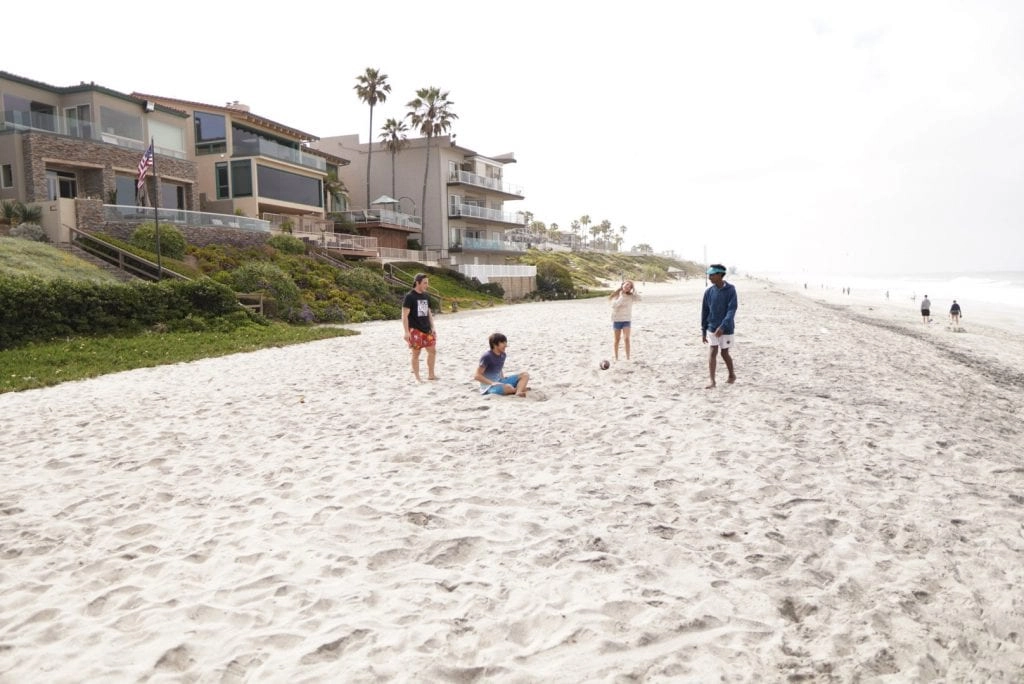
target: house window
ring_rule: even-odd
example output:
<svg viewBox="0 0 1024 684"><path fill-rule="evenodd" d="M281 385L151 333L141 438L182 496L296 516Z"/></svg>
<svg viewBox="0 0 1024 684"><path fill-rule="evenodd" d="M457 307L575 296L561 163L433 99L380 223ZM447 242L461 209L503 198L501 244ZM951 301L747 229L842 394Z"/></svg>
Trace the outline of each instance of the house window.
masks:
<svg viewBox="0 0 1024 684"><path fill-rule="evenodd" d="M116 204L123 206L134 206L137 202L137 191L136 178L127 176L117 176L115 180L116 186Z"/></svg>
<svg viewBox="0 0 1024 684"><path fill-rule="evenodd" d="M14 187L13 168L11 164L3 164L0 168L0 187L5 189Z"/></svg>
<svg viewBox="0 0 1024 684"><path fill-rule="evenodd" d="M165 182L161 184L160 194L161 194L160 206L164 208L181 210L185 210L184 201L184 187L180 185Z"/></svg>
<svg viewBox="0 0 1024 684"><path fill-rule="evenodd" d="M251 164L251 160L235 160L231 162L232 197L240 197L251 197L253 194Z"/></svg>
<svg viewBox="0 0 1024 684"><path fill-rule="evenodd" d="M91 107L87 104L70 107L64 109L67 134L72 137L88 139L92 137Z"/></svg>
<svg viewBox="0 0 1024 684"><path fill-rule="evenodd" d="M181 157L185 157L185 130L180 126L176 126L152 119L148 121L149 132L158 151L179 153Z"/></svg>
<svg viewBox="0 0 1024 684"><path fill-rule="evenodd" d="M226 143L226 120L224 116L200 111L193 112L194 119L196 154L200 155L225 152L227 148Z"/></svg>
<svg viewBox="0 0 1024 684"><path fill-rule="evenodd" d="M46 171L47 192L48 200L55 200L59 198L73 198L77 197L77 178L74 173L58 171Z"/></svg>
<svg viewBox="0 0 1024 684"><path fill-rule="evenodd" d="M228 164L225 162L215 164L216 188L216 199L230 199L230 188Z"/></svg>
<svg viewBox="0 0 1024 684"><path fill-rule="evenodd" d="M136 141L140 142L144 139L141 114L132 114L104 106L100 106L101 125L101 132L113 137L103 141L121 145L123 141Z"/></svg>
<svg viewBox="0 0 1024 684"><path fill-rule="evenodd" d="M259 195L263 197L316 207L322 206L322 184L320 179L301 175L258 164L257 169Z"/></svg>

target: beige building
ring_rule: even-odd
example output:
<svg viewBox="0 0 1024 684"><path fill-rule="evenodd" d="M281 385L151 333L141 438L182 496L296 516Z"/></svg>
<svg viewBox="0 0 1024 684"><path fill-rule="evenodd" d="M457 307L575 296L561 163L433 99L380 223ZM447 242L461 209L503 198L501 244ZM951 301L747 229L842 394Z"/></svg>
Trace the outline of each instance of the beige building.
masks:
<svg viewBox="0 0 1024 684"><path fill-rule="evenodd" d="M383 215L414 216L420 218L407 233L411 246L425 252L428 260L447 266L506 264L507 257L522 255L528 244L521 240L526 219L524 213L505 209L505 202L524 199L523 188L504 182L503 167L516 161L511 154L488 157L456 144L450 135L432 139L429 156L430 166L426 167L426 138L412 138L393 156L381 142L373 143L370 186L370 206L366 206L366 173L369 144L359 143L359 135L324 137L309 144L316 149L352 160L340 173L350 193L350 201L356 218L364 211L371 220L367 230L372 230L381 209L391 210ZM425 205L422 198L425 171L427 187Z"/></svg>
<svg viewBox="0 0 1024 684"><path fill-rule="evenodd" d="M146 182L147 196L161 207L190 210L198 208L196 167L187 154L186 139L189 122L186 114L150 100L122 93L90 83L67 87L53 86L5 72L0 74L0 200L18 201L43 207L43 226L52 242L68 242L69 228L77 225L76 198L101 200L106 205L135 207L138 165L151 139L154 144L159 176L150 175Z"/></svg>
<svg viewBox="0 0 1024 684"><path fill-rule="evenodd" d="M328 212L345 209L344 197L331 192L330 177L340 178L339 170L348 164L347 159L308 147L318 137L252 113L246 105L234 102L219 106L135 92L133 96L184 112L191 122L186 131L185 150L196 163L200 209L204 212L241 215L269 220L278 227L283 221L299 222L300 217L311 217L322 220Z"/></svg>

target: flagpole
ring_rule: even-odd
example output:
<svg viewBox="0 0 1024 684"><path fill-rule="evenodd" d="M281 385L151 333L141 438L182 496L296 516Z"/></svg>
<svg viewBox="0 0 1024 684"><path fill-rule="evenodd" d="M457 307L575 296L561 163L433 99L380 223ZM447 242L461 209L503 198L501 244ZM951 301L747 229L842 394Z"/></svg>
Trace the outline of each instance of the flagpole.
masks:
<svg viewBox="0 0 1024 684"><path fill-rule="evenodd" d="M159 188L157 184L157 170L154 140L151 136L151 149L153 149L152 162L152 167L155 191L154 204L154 213L155 235L156 250L158 271L158 283L162 278L162 266L160 236L160 230L158 214L159 196Z"/></svg>

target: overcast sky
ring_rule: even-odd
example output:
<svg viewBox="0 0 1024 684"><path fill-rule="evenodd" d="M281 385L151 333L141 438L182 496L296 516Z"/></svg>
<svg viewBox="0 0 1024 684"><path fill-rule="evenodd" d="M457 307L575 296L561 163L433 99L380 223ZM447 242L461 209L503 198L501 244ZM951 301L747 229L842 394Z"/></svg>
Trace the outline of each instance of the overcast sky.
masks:
<svg viewBox="0 0 1024 684"><path fill-rule="evenodd" d="M316 135L368 134L368 109L354 94L355 77L371 65L388 74L394 91L374 113L374 139L386 117L402 117L417 88L434 85L451 92L458 143L487 156L513 152L519 163L506 167L506 181L523 185L526 200L505 205L566 229L582 214L626 228L626 247L642 242L696 261L719 261L749 273L801 270L865 273L1024 270L1024 4L1014 0L844 2L732 0L724 2L546 2L326 3L298 0L271 6L187 0L156 4L112 0L64 6L46 16L25 2L4 9L4 53L0 69L60 87L88 81L127 93L134 90L217 104L239 99L256 113ZM103 38L83 40L86 25Z"/></svg>

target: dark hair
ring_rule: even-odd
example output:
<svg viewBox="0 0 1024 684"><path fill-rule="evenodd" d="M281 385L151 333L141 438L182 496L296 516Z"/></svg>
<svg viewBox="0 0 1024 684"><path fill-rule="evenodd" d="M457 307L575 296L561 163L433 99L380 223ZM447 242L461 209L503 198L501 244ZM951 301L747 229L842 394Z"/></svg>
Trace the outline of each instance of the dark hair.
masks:
<svg viewBox="0 0 1024 684"><path fill-rule="evenodd" d="M421 282L423 280L429 278L428 274L422 272L417 274L414 278L414 282L417 284Z"/></svg>
<svg viewBox="0 0 1024 684"><path fill-rule="evenodd" d="M488 339L490 347L493 350L495 346L501 343L507 342L507 339L505 335L499 332L494 332L496 333L491 334Z"/></svg>
<svg viewBox="0 0 1024 684"><path fill-rule="evenodd" d="M709 265L709 269L714 269L719 271L723 273L724 274L727 270L725 266L724 265L715 263L716 264L711 264Z"/></svg>

